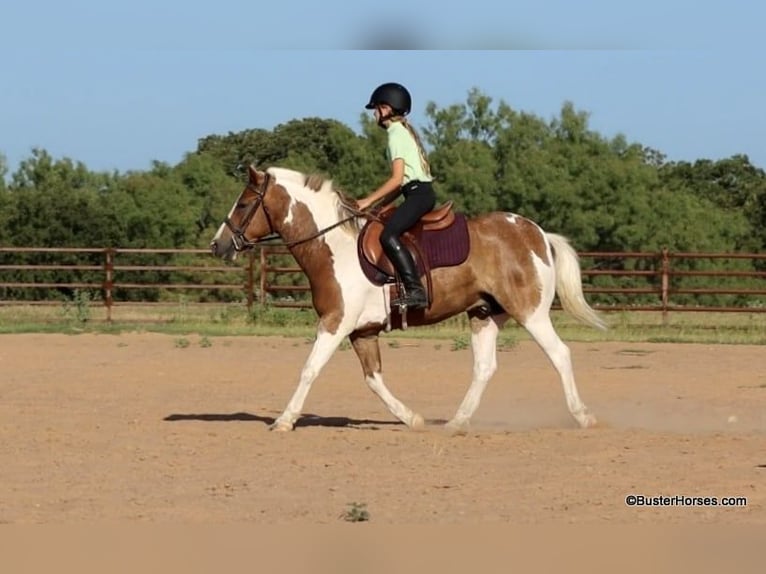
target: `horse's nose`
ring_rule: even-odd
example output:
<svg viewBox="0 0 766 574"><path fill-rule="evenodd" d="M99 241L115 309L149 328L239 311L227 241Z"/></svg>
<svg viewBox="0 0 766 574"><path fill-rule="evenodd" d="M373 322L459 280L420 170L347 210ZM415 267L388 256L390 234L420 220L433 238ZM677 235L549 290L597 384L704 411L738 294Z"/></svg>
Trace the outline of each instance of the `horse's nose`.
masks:
<svg viewBox="0 0 766 574"><path fill-rule="evenodd" d="M210 244L210 247L212 255L216 256L217 254L218 248L218 244L216 240L212 240Z"/></svg>

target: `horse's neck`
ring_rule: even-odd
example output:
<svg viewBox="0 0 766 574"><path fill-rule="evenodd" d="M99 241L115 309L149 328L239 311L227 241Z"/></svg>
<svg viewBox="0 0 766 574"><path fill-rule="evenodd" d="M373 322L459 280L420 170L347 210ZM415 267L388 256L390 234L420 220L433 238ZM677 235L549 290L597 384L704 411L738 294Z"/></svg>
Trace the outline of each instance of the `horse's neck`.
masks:
<svg viewBox="0 0 766 574"><path fill-rule="evenodd" d="M354 233L348 230L343 222L335 215L336 211L333 206L326 211L324 217L312 218L313 220L303 225L293 225L288 227L283 234L283 240L289 244L294 244L291 249L293 256L304 271L317 267L325 267L352 259L357 257L357 244L358 232Z"/></svg>
<svg viewBox="0 0 766 574"><path fill-rule="evenodd" d="M302 268L310 267L314 265L326 265L332 263L326 259L331 258L337 262L356 257L357 249L357 236L337 227L304 242L296 243L291 249L293 256ZM285 237L285 241L289 244L291 240ZM302 238L295 238L296 242Z"/></svg>
<svg viewBox="0 0 766 574"><path fill-rule="evenodd" d="M287 217L280 232L284 241L289 244L294 243L291 251L297 262L307 274L314 270L321 271L348 260L351 261L357 257L356 248L358 233L350 232L342 221L345 215L339 212L338 200L331 189L316 190L305 186L303 182L288 181L285 186L288 190L292 203ZM291 176L291 172L285 172L284 176Z"/></svg>

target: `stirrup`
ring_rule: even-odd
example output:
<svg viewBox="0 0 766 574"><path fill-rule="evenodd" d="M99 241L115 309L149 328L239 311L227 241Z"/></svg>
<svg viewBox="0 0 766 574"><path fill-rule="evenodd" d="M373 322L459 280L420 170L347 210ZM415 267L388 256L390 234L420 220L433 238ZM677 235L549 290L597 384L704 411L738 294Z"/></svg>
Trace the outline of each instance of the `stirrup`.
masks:
<svg viewBox="0 0 766 574"><path fill-rule="evenodd" d="M403 295L401 294L391 302L391 305L400 309L400 311L410 308L417 309L426 309L428 306L428 299L424 292L423 297L413 301L405 290Z"/></svg>

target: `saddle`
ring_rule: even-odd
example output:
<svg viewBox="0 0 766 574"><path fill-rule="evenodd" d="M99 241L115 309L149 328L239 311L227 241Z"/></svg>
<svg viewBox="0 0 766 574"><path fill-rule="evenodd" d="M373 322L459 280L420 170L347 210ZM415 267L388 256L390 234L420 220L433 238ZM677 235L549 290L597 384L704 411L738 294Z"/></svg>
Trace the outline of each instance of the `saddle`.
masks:
<svg viewBox="0 0 766 574"><path fill-rule="evenodd" d="M453 201L448 201L423 215L414 226L405 232L402 237L402 242L412 255L422 278L425 276L424 285L431 303L432 299L431 270L436 268L457 265L466 260L469 249L469 241L466 216L453 211ZM375 284L398 283L395 269L383 250L380 239L385 224L398 208L390 203L379 211L376 219L368 221L362 229L358 238L359 259L366 276Z"/></svg>

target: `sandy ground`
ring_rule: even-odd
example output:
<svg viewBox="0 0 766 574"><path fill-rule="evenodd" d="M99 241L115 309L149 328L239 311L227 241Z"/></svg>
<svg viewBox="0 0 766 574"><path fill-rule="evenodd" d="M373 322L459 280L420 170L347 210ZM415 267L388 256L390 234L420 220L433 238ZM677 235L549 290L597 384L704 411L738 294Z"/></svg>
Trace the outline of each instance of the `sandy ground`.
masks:
<svg viewBox="0 0 766 574"><path fill-rule="evenodd" d="M535 343L525 342L499 354L499 367L467 436L449 437L440 426L453 414L469 384L472 362L470 349L453 350L451 341L409 340L389 335L382 342L384 375L391 390L430 422L424 431L413 431L397 423L364 384L354 351L341 348L324 369L308 397L305 415L293 433L272 433L267 428L289 399L311 344L302 339L240 337L201 339L151 334L93 335L0 335L0 523L80 524L98 522L317 524L339 522L354 505L364 505L371 523L391 524L520 523L766 523L766 349L754 346L588 343L570 343L580 394L601 422L595 429L580 430L567 412L557 376ZM626 506L630 493L650 497L746 497L746 506Z"/></svg>

